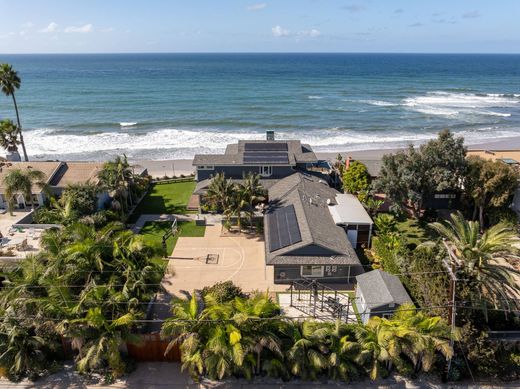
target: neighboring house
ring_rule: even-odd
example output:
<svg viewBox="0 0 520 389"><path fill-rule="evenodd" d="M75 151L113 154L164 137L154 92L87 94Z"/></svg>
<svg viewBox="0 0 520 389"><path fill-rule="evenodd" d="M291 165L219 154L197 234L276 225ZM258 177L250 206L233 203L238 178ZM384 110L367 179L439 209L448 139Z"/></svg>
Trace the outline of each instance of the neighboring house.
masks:
<svg viewBox="0 0 520 389"><path fill-rule="evenodd" d="M334 220L332 208L338 205L344 211L341 200L339 205L337 199L341 194L329 186L326 182L308 174L295 173L274 184L269 190L269 206L264 218L264 227L266 258L266 264L274 267L274 283L285 283L304 278L318 279L322 282L353 283L356 275L363 273L363 267L353 247L360 245L359 239L364 239L361 234L355 237L351 234L352 244L343 227L338 226ZM360 209L356 205L354 214Z"/></svg>
<svg viewBox="0 0 520 389"><path fill-rule="evenodd" d="M219 173L224 173L227 178L240 180L248 173L259 174L262 178L262 183L267 190L277 180L291 175L297 171L305 171L307 167L318 162L315 154L310 146L303 144L298 140L274 140L274 135L269 135L267 140L242 140L235 144L228 145L224 154L196 154L192 163L196 169L196 177L197 185L195 193L202 194L211 182L212 177Z"/></svg>
<svg viewBox="0 0 520 389"><path fill-rule="evenodd" d="M103 163L91 162L11 162L3 165L0 169L0 207L7 208L8 205L5 196L5 189L3 184L3 180L9 170L16 169L32 169L42 171L45 176L46 189L49 193L59 197L67 186L73 184L81 184L89 182L96 184L98 180L97 176L102 168ZM49 197L41 187L34 185L32 189L34 206L42 205ZM26 201L22 195L17 195L16 208L23 209L31 206ZM101 206L108 198L108 194L104 192L99 195L99 205Z"/></svg>
<svg viewBox="0 0 520 389"><path fill-rule="evenodd" d="M10 170L17 169L26 170L30 169L42 171L45 177L44 183L48 185L50 181L59 169L61 162L6 162L0 168L0 208L8 208L8 200L5 195L4 178ZM33 197L32 201L35 207L43 204L47 198L47 197L42 188L34 184L32 188ZM16 195L15 208L24 209L31 205L27 203L23 195Z"/></svg>
<svg viewBox="0 0 520 389"><path fill-rule="evenodd" d="M390 317L400 305L413 302L398 277L378 269L363 274L357 275L356 298L355 302L359 314L363 323L366 324L371 317L375 316L386 317Z"/></svg>

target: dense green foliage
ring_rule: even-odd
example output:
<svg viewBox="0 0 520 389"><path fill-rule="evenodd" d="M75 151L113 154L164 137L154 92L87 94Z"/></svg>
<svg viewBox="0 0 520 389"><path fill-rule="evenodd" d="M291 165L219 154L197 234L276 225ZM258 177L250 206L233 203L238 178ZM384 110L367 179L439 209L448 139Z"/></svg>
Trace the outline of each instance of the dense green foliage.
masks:
<svg viewBox="0 0 520 389"><path fill-rule="evenodd" d="M245 295L240 287L234 285L232 281L226 281L220 282L208 287L204 287L202 291L202 296L205 297L211 295L217 303L223 303L228 302L238 297L244 298Z"/></svg>
<svg viewBox="0 0 520 389"><path fill-rule="evenodd" d="M372 318L367 325L307 321L294 322L281 315L279 307L265 294L256 293L249 297L238 297L219 303L211 293L207 293L201 303L193 294L192 299L174 301L172 311L174 316L163 324L162 335L171 339L170 346L179 345L182 355L183 369L187 369L195 379L205 376L216 380L231 376L250 378L262 374L287 380L293 377L314 380L324 376L339 380L348 381L365 376L374 379L385 376L394 368L403 373L410 374L431 370L437 361L442 362L441 356L449 358L453 354L449 344L450 330L446 323L439 318L429 317L406 306L402 307L393 319Z"/></svg>
<svg viewBox="0 0 520 389"><path fill-rule="evenodd" d="M402 151L395 154L388 154L383 157L383 165L378 179L374 184L376 190L385 193L395 206L401 210L409 206L416 217L418 217L426 201L434 192L447 190L454 191L461 191L467 169L466 150L463 144L463 138L455 138L452 133L446 130L439 133L438 139L432 140L416 149L411 144L407 151Z"/></svg>
<svg viewBox="0 0 520 389"><path fill-rule="evenodd" d="M113 161L109 161L104 164L102 170L98 173L99 185L102 189L108 191L112 199L111 204L111 208L115 211L119 212L121 220L125 220L131 208L139 198L148 189L149 181L147 177L142 177L134 173L133 168L128 162L126 155L121 156L117 156Z"/></svg>
<svg viewBox="0 0 520 389"><path fill-rule="evenodd" d="M520 179L520 173L515 169L500 161L485 160L479 157L472 156L468 158L468 173L465 184L466 196L473 205L473 219L476 219L477 210L481 227L485 225L485 212L501 210L507 209L510 204Z"/></svg>
<svg viewBox="0 0 520 389"><path fill-rule="evenodd" d="M343 189L346 193L350 193L358 195L361 193L365 193L369 190L370 186L370 177L368 173L367 169L365 165L358 161L352 161L348 169L344 170L342 180Z"/></svg>
<svg viewBox="0 0 520 389"><path fill-rule="evenodd" d="M253 217L255 210L255 206L261 202L266 198L266 192L260 183L260 176L250 173L244 176L242 182L236 182L225 177L224 173L218 173L213 177L204 199L211 209L225 214L227 220L226 225L230 226L230 222L231 218L235 218L240 232L242 229L242 214L246 213L248 217L249 227L254 228Z"/></svg>
<svg viewBox="0 0 520 389"><path fill-rule="evenodd" d="M0 366L7 374L10 379L16 380L27 376L34 377L43 373L60 356L54 351L61 348L60 338L70 341L76 351L75 360L77 369L81 372L99 371L116 377L124 373L125 367L119 349L121 342L134 340L131 333L139 329L134 320L143 317L146 304L157 289L162 273L152 259L155 254L152 249L143 244L142 238L125 229L122 224L111 224L97 231L92 226L76 223L59 230L49 230L42 237L42 251L35 256L23 260L17 268L7 274L0 295L0 340Z"/></svg>
<svg viewBox="0 0 520 389"><path fill-rule="evenodd" d="M18 152L18 145L20 142L18 138L19 131L16 125L10 120L5 120L0 121L0 147L4 148L7 152Z"/></svg>

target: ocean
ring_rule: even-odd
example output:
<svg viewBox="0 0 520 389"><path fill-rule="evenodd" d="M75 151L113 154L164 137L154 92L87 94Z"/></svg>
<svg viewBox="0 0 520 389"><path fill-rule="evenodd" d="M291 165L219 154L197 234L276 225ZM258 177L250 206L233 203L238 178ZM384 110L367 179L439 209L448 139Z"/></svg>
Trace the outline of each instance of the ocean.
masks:
<svg viewBox="0 0 520 389"><path fill-rule="evenodd" d="M103 160L124 152L130 159L169 159L190 158L196 153L221 152L228 143L241 139L263 139L266 130L275 130L278 138L301 139L319 151L328 152L398 147L431 139L440 129L447 128L465 137L468 144L520 135L520 55L361 54L86 54L82 55L0 55L0 62L10 62L22 77L22 87L17 95L28 152L33 159ZM0 118L15 118L10 99L0 95Z"/></svg>

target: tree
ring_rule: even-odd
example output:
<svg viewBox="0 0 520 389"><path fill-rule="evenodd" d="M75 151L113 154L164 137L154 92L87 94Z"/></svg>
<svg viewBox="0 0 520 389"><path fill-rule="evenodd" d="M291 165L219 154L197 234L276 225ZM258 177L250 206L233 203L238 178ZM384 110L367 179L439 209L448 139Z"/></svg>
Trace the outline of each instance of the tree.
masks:
<svg viewBox="0 0 520 389"><path fill-rule="evenodd" d="M44 181L45 177L44 173L38 170L30 169L23 170L19 169L11 169L5 176L3 182L5 189L5 195L7 199L10 213L13 214L13 209L16 195L23 195L25 199L31 206L34 210L34 204L32 200L32 187L35 185L41 188L45 187L45 183Z"/></svg>
<svg viewBox="0 0 520 389"><path fill-rule="evenodd" d="M461 212L451 214L450 220L441 223L437 222L429 225L446 241L448 248L451 252L449 256L452 266L460 275L461 279L467 280L464 284L471 292L461 300L467 298L485 310L488 302L494 305L509 308L511 305L517 307L518 303L516 297L520 291L520 286L513 277L514 273L520 276L520 272L509 266L507 261L516 257L518 250L515 245L519 241L516 232L507 224L499 223L481 234L479 222L465 220Z"/></svg>
<svg viewBox="0 0 520 389"><path fill-rule="evenodd" d="M121 217L125 215L129 208L129 207L133 205L133 193L135 189L135 182L136 178L134 174L131 166L128 162L126 155L121 156L117 156L113 161L109 161L104 164L102 170L98 175L99 181L99 185L103 188L110 191L112 197L117 200L112 205L120 209Z"/></svg>
<svg viewBox="0 0 520 389"><path fill-rule="evenodd" d="M243 183L238 187L243 193L244 200L247 202L250 226L252 229L253 223L254 207L256 203L260 201L265 200L265 190L260 183L260 175L249 172L248 174L244 176Z"/></svg>
<svg viewBox="0 0 520 389"><path fill-rule="evenodd" d="M80 217L90 215L96 212L98 207L98 201L99 187L88 182L86 183L68 185L65 189L60 200L64 204L69 204L70 208L72 208L79 218Z"/></svg>
<svg viewBox="0 0 520 389"><path fill-rule="evenodd" d="M205 196L205 198L214 209L221 212L229 208L230 203L233 195L234 190L234 186L231 180L225 177L225 173L217 173L212 179Z"/></svg>
<svg viewBox="0 0 520 389"><path fill-rule="evenodd" d="M500 161L485 160L476 156L470 156L468 159L468 173L466 181L465 190L466 195L472 199L474 206L473 219L476 219L476 214L478 209L478 219L482 228L485 224L484 218L486 210L490 208L501 208L509 205L520 180L520 176L517 170Z"/></svg>
<svg viewBox="0 0 520 389"><path fill-rule="evenodd" d="M343 187L345 192L354 194L359 195L369 190L370 182L370 177L367 169L365 165L358 161L353 161L347 169L343 173L342 179Z"/></svg>
<svg viewBox="0 0 520 389"><path fill-rule="evenodd" d="M0 122L0 146L6 150L10 153L18 153L18 145L20 142L18 138L19 131L15 124L10 120L4 120Z"/></svg>
<svg viewBox="0 0 520 389"><path fill-rule="evenodd" d="M395 154L385 155L383 159L383 164L379 178L375 183L376 190L383 192L399 208L410 206L414 216L418 217L427 199L435 192L448 190L461 191L467 168L467 164L465 159L466 151L463 144L463 138L455 138L451 132L444 130L439 133L438 138L428 142L416 149L411 144L406 152L402 151Z"/></svg>
<svg viewBox="0 0 520 389"><path fill-rule="evenodd" d="M12 67L11 65L5 63L0 65L0 87L3 93L7 96L11 96L12 98L15 110L17 122L17 127L20 138L20 143L21 143L25 161L28 161L28 158L24 141L22 131L17 103L15 95L15 91L19 89L21 84L21 81L16 71Z"/></svg>

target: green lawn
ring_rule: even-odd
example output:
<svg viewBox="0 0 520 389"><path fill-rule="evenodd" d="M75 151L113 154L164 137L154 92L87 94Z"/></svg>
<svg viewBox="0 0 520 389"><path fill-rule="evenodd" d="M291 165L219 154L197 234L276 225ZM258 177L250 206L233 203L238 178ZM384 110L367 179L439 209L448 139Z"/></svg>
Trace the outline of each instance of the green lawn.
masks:
<svg viewBox="0 0 520 389"><path fill-rule="evenodd" d="M149 192L140 203L130 218L129 222L135 222L141 214L182 214L186 213L186 207L195 187L195 181L186 181L188 182L183 182L159 184L154 184Z"/></svg>
<svg viewBox="0 0 520 389"><path fill-rule="evenodd" d="M167 240L167 255L171 255L179 236L186 237L203 237L205 232L205 226L197 226L194 221L179 221L178 224L179 232L174 236L170 236ZM171 222L166 222L163 221L159 222L146 222L140 233L144 237L146 242L160 247L162 244L162 238L171 228Z"/></svg>
<svg viewBox="0 0 520 389"><path fill-rule="evenodd" d="M407 239L408 243L419 245L419 244L434 238L434 233L427 227L426 223L422 223L416 219L408 218L406 219L398 220L396 226L399 232Z"/></svg>

